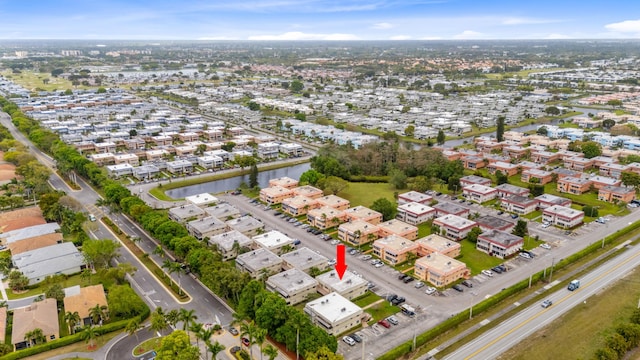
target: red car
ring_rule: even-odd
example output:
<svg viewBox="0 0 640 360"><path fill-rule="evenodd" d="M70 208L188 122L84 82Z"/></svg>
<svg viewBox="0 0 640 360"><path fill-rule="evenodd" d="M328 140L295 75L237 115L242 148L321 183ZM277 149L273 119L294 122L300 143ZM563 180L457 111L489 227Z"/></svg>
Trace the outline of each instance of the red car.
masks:
<svg viewBox="0 0 640 360"><path fill-rule="evenodd" d="M391 326L391 324L385 319L381 319L383 320L379 320L378 323L379 324L384 327L386 328L390 328Z"/></svg>
<svg viewBox="0 0 640 360"><path fill-rule="evenodd" d="M241 341L243 345L248 347L250 344L250 342L248 338L244 337L241 340Z"/></svg>

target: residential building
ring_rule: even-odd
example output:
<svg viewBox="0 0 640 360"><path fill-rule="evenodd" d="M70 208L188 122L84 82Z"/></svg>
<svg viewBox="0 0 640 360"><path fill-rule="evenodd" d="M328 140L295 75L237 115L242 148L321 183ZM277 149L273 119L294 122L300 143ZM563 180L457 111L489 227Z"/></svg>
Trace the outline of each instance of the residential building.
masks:
<svg viewBox="0 0 640 360"><path fill-rule="evenodd" d="M198 194L190 196L186 196L185 199L188 202L196 205L201 207L209 205L218 203L219 199L216 197L208 193L200 193L202 194Z"/></svg>
<svg viewBox="0 0 640 360"><path fill-rule="evenodd" d="M534 212L538 206L538 201L529 198L524 196L512 195L501 199L500 204L501 208L508 212L513 213L520 215L525 215Z"/></svg>
<svg viewBox="0 0 640 360"><path fill-rule="evenodd" d="M432 284L437 287L441 288L453 283L460 279L469 278L470 272L464 263L442 254L435 252L415 260L414 275L421 280Z"/></svg>
<svg viewBox="0 0 640 360"><path fill-rule="evenodd" d="M111 177L117 179L123 176L132 175L134 167L127 163L122 164L110 165L106 166L107 174Z"/></svg>
<svg viewBox="0 0 640 360"><path fill-rule="evenodd" d="M557 180L557 192L569 193L579 195L583 194L589 191L592 184L593 184L591 180L584 178L580 178L567 177Z"/></svg>
<svg viewBox="0 0 640 360"><path fill-rule="evenodd" d="M497 189L481 185L475 184L473 185L469 185L462 188L463 196L470 200L479 203L483 203L495 199L498 193Z"/></svg>
<svg viewBox="0 0 640 360"><path fill-rule="evenodd" d="M417 252L418 258L435 252L445 255L449 257L454 258L459 256L461 251L461 245L458 243L436 234L432 234L419 239L414 242L418 245Z"/></svg>
<svg viewBox="0 0 640 360"><path fill-rule="evenodd" d="M620 179L623 172L629 171L630 165L624 165L616 163L608 163L610 164L605 164L599 167L599 175L611 177L616 179Z"/></svg>
<svg viewBox="0 0 640 360"><path fill-rule="evenodd" d="M475 170L483 168L487 165L484 159L484 158L477 156L466 156L461 159L464 168L470 170Z"/></svg>
<svg viewBox="0 0 640 360"><path fill-rule="evenodd" d="M309 185L306 185L298 187L292 189L294 195L297 196L303 196L312 199L317 199L323 196L323 192L322 190Z"/></svg>
<svg viewBox="0 0 640 360"><path fill-rule="evenodd" d="M63 242L63 237L62 233L52 233L50 234L40 235L7 243L6 245L12 255L16 255L21 254L25 252L34 250L53 245L58 244Z"/></svg>
<svg viewBox="0 0 640 360"><path fill-rule="evenodd" d="M315 294L318 283L318 281L306 273L295 268L270 276L267 280L265 284L266 289L279 295L286 301L287 305L294 305L307 300L310 295Z"/></svg>
<svg viewBox="0 0 640 360"><path fill-rule="evenodd" d="M186 160L176 160L174 161L169 161L166 163L167 169L167 171L171 173L172 174L188 174L192 172L193 170L193 165L190 161Z"/></svg>
<svg viewBox="0 0 640 360"><path fill-rule="evenodd" d="M230 219L225 222L230 230L235 230L247 236L255 236L263 232L265 227L264 223L258 219L248 214L237 218Z"/></svg>
<svg viewBox="0 0 640 360"><path fill-rule="evenodd" d="M619 203L623 202L628 204L635 199L636 192L634 188L630 187L616 186L605 186L600 188L598 194L598 200L604 201L612 203Z"/></svg>
<svg viewBox="0 0 640 360"><path fill-rule="evenodd" d="M433 207L436 211L435 217L445 216L445 215L468 216L469 214L469 209L458 205L453 203L446 202L442 202L437 204L433 205Z"/></svg>
<svg viewBox="0 0 640 360"><path fill-rule="evenodd" d="M593 183L593 187L596 189L600 189L606 186L620 186L622 185L622 181L618 179L613 178L604 176L596 175L597 176L593 176L589 177L589 180Z"/></svg>
<svg viewBox="0 0 640 360"><path fill-rule="evenodd" d="M338 229L338 238L353 245L362 245L373 241L379 237L379 227L370 223L360 220L352 220L352 221L341 224Z"/></svg>
<svg viewBox="0 0 640 360"><path fill-rule="evenodd" d="M40 248L11 256L13 266L19 271L23 273L29 280L29 285L34 285L44 280L48 276L61 274L70 275L78 273L86 268L84 257L76 248L72 243L66 242Z"/></svg>
<svg viewBox="0 0 640 360"><path fill-rule="evenodd" d="M407 261L407 253L416 253L419 246L412 241L397 235L393 234L374 241L372 247L374 255L394 266Z"/></svg>
<svg viewBox="0 0 640 360"><path fill-rule="evenodd" d="M224 161L221 157L217 156L199 156L201 157L197 157L197 160L198 166L202 167L206 169L211 169L220 168L224 165Z"/></svg>
<svg viewBox="0 0 640 360"><path fill-rule="evenodd" d="M523 238L510 233L497 230L490 230L479 235L476 244L476 249L496 257L503 259L508 257L518 252L522 249L524 243Z"/></svg>
<svg viewBox="0 0 640 360"><path fill-rule="evenodd" d="M183 224L187 222L203 218L208 214L202 209L194 204L187 204L183 205L169 209L168 213L168 217L172 220Z"/></svg>
<svg viewBox="0 0 640 360"><path fill-rule="evenodd" d="M294 240L286 235L277 230L272 230L266 233L254 236L252 239L257 246L267 249L271 251L276 254L281 254L283 251L283 247L288 246L286 247L293 248L294 246Z"/></svg>
<svg viewBox="0 0 640 360"><path fill-rule="evenodd" d="M567 207L557 205L548 207L543 210L543 221L544 221L563 228L572 228L579 225L583 222L584 218L584 212Z"/></svg>
<svg viewBox="0 0 640 360"><path fill-rule="evenodd" d="M331 207L338 210L347 210L351 203L347 200L332 194L329 195L323 196L316 199L317 203L321 206L326 206Z"/></svg>
<svg viewBox="0 0 640 360"><path fill-rule="evenodd" d="M216 217L213 216L209 216L188 222L186 226L189 234L200 240L213 237L213 236L227 232L229 229L226 223Z"/></svg>
<svg viewBox="0 0 640 360"><path fill-rule="evenodd" d="M361 325L363 311L361 308L339 294L334 292L307 303L304 308L304 312L310 316L312 322L324 330L330 335L336 335L341 334L357 326Z"/></svg>
<svg viewBox="0 0 640 360"><path fill-rule="evenodd" d="M379 237L386 237L392 235L397 235L402 237L406 239L413 240L417 239L418 233L418 229L417 227L396 219L393 219L388 221L378 224L379 232Z"/></svg>
<svg viewBox="0 0 640 360"><path fill-rule="evenodd" d="M462 187L473 185L475 184L480 185L487 186L491 186L492 182L491 179L486 178L479 176L473 175L470 175L460 178L460 183Z"/></svg>
<svg viewBox="0 0 640 360"><path fill-rule="evenodd" d="M258 249L238 255L235 261L236 268L242 271L249 273L252 278L257 279L266 278L281 271L283 261L279 256L265 248L258 248Z"/></svg>
<svg viewBox="0 0 640 360"><path fill-rule="evenodd" d="M100 166L108 165L113 164L115 163L114 154L112 153L96 153L98 154L93 154L89 156L89 159L97 165Z"/></svg>
<svg viewBox="0 0 640 360"><path fill-rule="evenodd" d="M400 220L407 223L411 225L418 225L423 223L431 219L435 216L436 210L430 206L415 202L411 202L398 206L397 210L396 219Z"/></svg>
<svg viewBox="0 0 640 360"><path fill-rule="evenodd" d="M262 188L259 195L260 201L261 201L270 205L281 204L284 200L293 196L293 190L289 189L279 186L273 186L266 188Z"/></svg>
<svg viewBox="0 0 640 360"><path fill-rule="evenodd" d="M286 144L281 144L279 147L279 152L284 154L288 156L292 156L296 157L301 156L304 154L304 150L302 146L300 144L290 143L284 143Z"/></svg>
<svg viewBox="0 0 640 360"><path fill-rule="evenodd" d="M13 322L11 336L13 346L15 350L19 350L36 345L25 339L27 333L37 329L41 329L43 335L47 341L55 340L60 338L58 311L56 299L52 298L45 298L44 300L32 303L31 305L24 307L13 309Z"/></svg>
<svg viewBox="0 0 640 360"><path fill-rule="evenodd" d="M398 195L398 202L397 200L399 206L410 203L417 203L421 204L426 205L430 204L433 199L431 196L415 191L408 191L410 192L403 193Z"/></svg>
<svg viewBox="0 0 640 360"><path fill-rule="evenodd" d="M349 221L360 220L374 225L379 224L382 220L382 214L376 211L370 209L363 206L355 206L357 207L346 209L345 213Z"/></svg>
<svg viewBox="0 0 640 360"><path fill-rule="evenodd" d="M488 170L490 174L495 174L496 171L501 171L503 175L504 174L508 176L508 177L516 175L518 172L518 165L505 162L501 161L491 163L491 161L487 166L487 170Z"/></svg>
<svg viewBox="0 0 640 360"><path fill-rule="evenodd" d="M567 207L571 206L572 203L570 199L568 199L549 194L544 194L534 198L537 202L537 207L540 209L545 209L545 208L557 205Z"/></svg>
<svg viewBox="0 0 640 360"><path fill-rule="evenodd" d="M492 230L496 230L508 232L512 230L515 226L515 224L500 217L488 215L484 215L474 219L482 231L484 232Z"/></svg>
<svg viewBox="0 0 640 360"><path fill-rule="evenodd" d="M440 234L457 241L462 239L466 237L469 232L473 227L477 226L476 222L467 219L456 215L445 215L435 219L432 223L440 228Z"/></svg>
<svg viewBox="0 0 640 360"><path fill-rule="evenodd" d="M302 247L293 251L283 254L280 256L284 263L283 266L284 270L294 268L307 273L311 273L312 269L322 272L329 268L328 261L329 259L322 255L306 247Z"/></svg>
<svg viewBox="0 0 640 360"><path fill-rule="evenodd" d="M222 256L223 260L229 260L235 258L238 254L239 250L243 248L248 249L253 245L253 240L235 229L227 232L216 235L209 238L208 243L210 245L215 246Z"/></svg>
<svg viewBox="0 0 640 360"><path fill-rule="evenodd" d="M63 300L65 312L77 312L80 317L81 321L76 324L75 328L78 329L88 325L99 325L101 321L94 323L91 317L91 308L98 306L105 307L105 314L108 314L108 305L103 284L99 284L85 287L75 286L65 289L65 296Z"/></svg>
<svg viewBox="0 0 640 360"><path fill-rule="evenodd" d="M157 166L153 165L143 165L133 168L133 175L136 179L141 180L147 180L153 178L154 178L160 174L160 170Z"/></svg>
<svg viewBox="0 0 640 360"><path fill-rule="evenodd" d="M296 217L300 215L304 215L311 209L318 208L320 205L313 199L305 196L297 195L292 197L288 198L282 200L282 211Z"/></svg>
<svg viewBox="0 0 640 360"><path fill-rule="evenodd" d="M294 179L287 177L280 177L282 178L271 179L269 182L269 187L279 186L284 188L287 189L292 189L296 187L298 187L298 181Z"/></svg>
<svg viewBox="0 0 640 360"><path fill-rule="evenodd" d="M236 218L240 217L240 212L237 208L230 204L225 202L226 203L221 203L214 206L210 206L203 209L207 216L214 216L224 221L227 221Z"/></svg>
<svg viewBox="0 0 640 360"><path fill-rule="evenodd" d="M495 187L497 191L497 197L502 198L513 195L520 196L524 197L529 196L530 191L529 189L509 184L502 184Z"/></svg>
<svg viewBox="0 0 640 360"><path fill-rule="evenodd" d="M588 159L581 157L571 157L564 160L564 167L567 169L573 170L581 172L590 169L594 166L594 160Z"/></svg>
<svg viewBox="0 0 640 360"><path fill-rule="evenodd" d="M528 169L523 171L521 175L521 181L527 183L534 183L543 185L553 181L553 173L544 170L538 169Z"/></svg>
<svg viewBox="0 0 640 360"><path fill-rule="evenodd" d="M319 284L318 292L324 295L335 292L350 300L357 298L365 294L367 290L367 285L368 281L349 270L344 272L342 279L338 276L336 270L332 270L315 277Z"/></svg>
<svg viewBox="0 0 640 360"><path fill-rule="evenodd" d="M346 217L345 212L328 206L322 206L324 207L309 210L307 214L307 219L310 225L321 230L324 230L336 226L345 221Z"/></svg>

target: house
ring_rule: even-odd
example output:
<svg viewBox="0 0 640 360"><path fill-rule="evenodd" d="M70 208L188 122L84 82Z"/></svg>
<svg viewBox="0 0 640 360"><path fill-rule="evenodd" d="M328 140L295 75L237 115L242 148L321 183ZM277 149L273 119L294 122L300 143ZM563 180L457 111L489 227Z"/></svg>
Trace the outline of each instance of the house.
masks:
<svg viewBox="0 0 640 360"><path fill-rule="evenodd" d="M297 196L303 196L312 199L317 199L323 196L323 192L322 190L309 185L306 185L298 187L292 189L294 195Z"/></svg>
<svg viewBox="0 0 640 360"><path fill-rule="evenodd" d="M322 207L326 206L331 207L338 210L347 210L351 203L347 200L332 194L329 195L323 196L316 199L316 202Z"/></svg>
<svg viewBox="0 0 640 360"><path fill-rule="evenodd" d="M510 146L506 146L502 148L503 155L513 159L520 159L529 155L530 151L529 149L521 146L516 145L512 145Z"/></svg>
<svg viewBox="0 0 640 360"><path fill-rule="evenodd" d="M379 229L379 236L384 237L392 235L397 235L402 237L406 239L413 240L417 238L418 234L418 229L417 227L396 219L394 219L381 223L377 225Z"/></svg>
<svg viewBox="0 0 640 360"><path fill-rule="evenodd" d="M579 171L576 171L563 168L559 168L552 170L552 173L557 175L557 178L560 179L567 177L571 177L578 178L582 177L583 173Z"/></svg>
<svg viewBox="0 0 640 360"><path fill-rule="evenodd" d="M497 230L509 232L514 228L515 224L500 217L493 216L489 215L484 215L475 219L476 223L477 223L479 228L484 232L492 230Z"/></svg>
<svg viewBox="0 0 640 360"><path fill-rule="evenodd" d="M545 151L532 151L530 155L530 157L531 161L536 163L547 164L561 159L561 155L560 153Z"/></svg>
<svg viewBox="0 0 640 360"><path fill-rule="evenodd" d="M292 269L270 276L265 283L265 288L269 291L273 292L281 296L288 305L295 305L307 300L310 295L315 294L318 283L318 281L306 273L293 267Z"/></svg>
<svg viewBox="0 0 640 360"><path fill-rule="evenodd" d="M442 202L437 204L433 205L433 207L436 211L435 217L445 216L445 215L468 216L469 214L469 209L458 205L453 203L446 202Z"/></svg>
<svg viewBox="0 0 640 360"><path fill-rule="evenodd" d="M525 215L534 212L538 206L538 201L529 198L524 196L512 195L501 199L500 204L501 208L508 212L517 214L521 215Z"/></svg>
<svg viewBox="0 0 640 360"><path fill-rule="evenodd" d="M319 205L314 199L304 196L298 195L289 198L283 199L281 207L283 212L287 213L293 216L305 215L310 209L314 209L319 207Z"/></svg>
<svg viewBox="0 0 640 360"><path fill-rule="evenodd" d="M322 206L324 207L309 210L307 214L307 219L310 225L321 230L324 230L336 226L345 221L346 217L345 212L328 206Z"/></svg>
<svg viewBox="0 0 640 360"><path fill-rule="evenodd" d="M468 156L461 159L463 166L465 169L474 170L480 169L485 167L486 165L484 158L476 156Z"/></svg>
<svg viewBox="0 0 640 360"><path fill-rule="evenodd" d="M607 164L599 166L599 175L611 177L616 179L620 179L623 172L629 171L630 165L624 165L616 163L611 163Z"/></svg>
<svg viewBox="0 0 640 360"><path fill-rule="evenodd" d="M280 254L283 253L283 249L285 246L291 248L295 247L294 240L286 235L277 230L272 230L266 233L254 236L252 239L257 246L263 248L267 249L276 254Z"/></svg>
<svg viewBox="0 0 640 360"><path fill-rule="evenodd" d="M474 185L469 185L462 188L463 196L469 200L479 203L483 203L495 199L498 193L496 189L483 185L473 184Z"/></svg>
<svg viewBox="0 0 640 360"><path fill-rule="evenodd" d="M393 234L374 241L372 247L374 255L394 266L407 261L407 253L416 253L419 246L412 241L397 235Z"/></svg>
<svg viewBox="0 0 640 360"><path fill-rule="evenodd" d="M635 199L636 194L635 189L631 187L615 186L605 186L600 188L598 194L598 200L604 201L612 203L629 203Z"/></svg>
<svg viewBox="0 0 640 360"><path fill-rule="evenodd" d="M345 214L349 222L350 221L359 220L367 222L374 225L380 223L382 220L382 214L376 211L370 209L363 206L355 206L357 207L346 209Z"/></svg>
<svg viewBox="0 0 640 360"><path fill-rule="evenodd" d="M452 258L459 257L461 250L461 245L458 243L436 234L431 234L427 236L419 239L413 242L418 245L417 251L417 255L420 257L428 255L436 252Z"/></svg>
<svg viewBox="0 0 640 360"><path fill-rule="evenodd" d="M292 143L283 143L285 144L280 144L279 148L279 152L286 155L290 157L298 157L303 155L304 154L304 150L302 146L303 145Z"/></svg>
<svg viewBox="0 0 640 360"><path fill-rule="evenodd" d="M580 178L567 177L557 180L557 191L560 192L575 194L580 195L585 193L589 191L593 183L590 179Z"/></svg>
<svg viewBox="0 0 640 360"><path fill-rule="evenodd" d="M524 243L523 238L510 233L497 230L490 230L479 235L476 244L476 249L492 256L495 256L502 259L506 258L518 252L522 249Z"/></svg>
<svg viewBox="0 0 640 360"><path fill-rule="evenodd" d="M237 218L226 220L227 227L231 230L235 230L247 236L254 236L259 234L263 232L265 226L263 222L258 219L248 214Z"/></svg>
<svg viewBox="0 0 640 360"><path fill-rule="evenodd" d="M357 326L361 325L363 310L358 306L336 292L333 292L318 299L309 302L304 306L304 311L310 318L313 324L318 326L330 335L336 335L341 334Z"/></svg>
<svg viewBox="0 0 640 360"><path fill-rule="evenodd" d="M128 163L124 163L122 164L110 165L106 166L107 174L111 177L117 179L123 176L132 175L134 167Z"/></svg>
<svg viewBox="0 0 640 360"><path fill-rule="evenodd" d="M201 207L217 203L220 202L218 198L208 193L202 193L194 195L184 197L187 202Z"/></svg>
<svg viewBox="0 0 640 360"><path fill-rule="evenodd" d="M207 216L214 216L224 221L227 221L236 218L240 217L240 211L235 207L228 203L224 202L214 206L210 206L203 209Z"/></svg>
<svg viewBox="0 0 640 360"><path fill-rule="evenodd" d="M433 222L433 225L438 226L440 230L440 234L457 241L462 239L466 237L469 232L473 227L477 226L476 222L467 219L456 215L445 215L435 219Z"/></svg>
<svg viewBox="0 0 640 360"><path fill-rule="evenodd" d="M543 221L563 228L572 228L579 225L583 222L584 218L584 212L567 207L557 205L553 205L555 206L548 207L543 210Z"/></svg>
<svg viewBox="0 0 640 360"><path fill-rule="evenodd" d="M296 187L298 187L298 181L294 179L287 177L280 177L282 178L271 179L269 182L269 187L278 186L282 187L286 189L292 189Z"/></svg>
<svg viewBox="0 0 640 360"><path fill-rule="evenodd" d="M61 233L61 227L56 223L46 223L18 228L6 232L6 223L1 226L5 229L5 233L0 233L0 243L7 245L11 243L38 236L56 233ZM23 213L10 212L15 216L21 216ZM39 214L37 218L44 220Z"/></svg>
<svg viewBox="0 0 640 360"><path fill-rule="evenodd" d="M545 208L557 205L567 207L571 206L572 203L570 199L568 199L549 194L544 194L534 198L537 202L537 207L540 209L545 209Z"/></svg>
<svg viewBox="0 0 640 360"><path fill-rule="evenodd" d="M596 189L600 189L606 186L620 186L622 185L622 181L618 179L613 178L604 176L596 175L597 176L593 176L589 177L589 180L593 183L593 187Z"/></svg>
<svg viewBox="0 0 640 360"><path fill-rule="evenodd" d="M267 143L262 143L258 144L258 154L260 158L265 159L273 159L278 157L279 153L279 149L280 145L278 143L272 142L265 142Z"/></svg>
<svg viewBox="0 0 640 360"><path fill-rule="evenodd" d="M245 253L241 254L236 257L235 264L237 269L249 273L252 278L256 279L265 278L271 275L280 272L282 267L283 262L281 258L266 248L258 248L258 249Z"/></svg>
<svg viewBox="0 0 640 360"><path fill-rule="evenodd" d="M208 243L210 245L215 246L222 256L223 260L229 260L235 258L238 254L239 250L243 248L248 249L253 245L253 240L236 230L231 230L231 231L215 235L209 238Z"/></svg>
<svg viewBox="0 0 640 360"><path fill-rule="evenodd" d="M525 197L529 196L530 191L529 189L505 183L497 186L494 188L498 191L497 195L500 199L508 196L515 195Z"/></svg>
<svg viewBox="0 0 640 360"><path fill-rule="evenodd" d="M149 165L142 165L133 169L133 175L136 179L141 180L147 180L155 177L159 175L160 174L160 170L157 166L147 164Z"/></svg>
<svg viewBox="0 0 640 360"><path fill-rule="evenodd" d="M168 213L168 217L172 220L183 224L189 221L197 220L206 216L206 212L200 207L193 204L187 204L183 205L169 209Z"/></svg>
<svg viewBox="0 0 640 360"><path fill-rule="evenodd" d="M13 309L13 323L11 335L12 343L16 351L33 346L31 342L25 339L27 333L39 328L47 341L55 340L60 338L60 334L58 316L58 309L56 299L52 298L45 298L43 301L34 302L29 306Z"/></svg>
<svg viewBox="0 0 640 360"><path fill-rule="evenodd" d="M530 183L539 184L543 185L553 181L553 173L544 170L538 169L528 169L523 171L521 175L521 181L526 183Z"/></svg>
<svg viewBox="0 0 640 360"><path fill-rule="evenodd" d="M581 172L590 169L594 166L594 162L592 159L588 159L580 157L571 157L564 160L564 167L567 169L573 170Z"/></svg>
<svg viewBox="0 0 640 360"><path fill-rule="evenodd" d="M423 223L431 219L435 216L436 210L433 208L424 204L415 202L411 202L398 206L397 210L396 219L397 219L412 225L418 225Z"/></svg>
<svg viewBox="0 0 640 360"><path fill-rule="evenodd" d="M431 196L415 191L408 191L410 192L403 193L398 195L398 205L403 205L409 203L417 203L426 205L430 204L433 199Z"/></svg>
<svg viewBox="0 0 640 360"><path fill-rule="evenodd" d="M162 149L159 149L155 150L151 150L145 151L145 157L147 161L156 161L161 160L166 157L170 155L170 153L166 150Z"/></svg>
<svg viewBox="0 0 640 360"><path fill-rule="evenodd" d="M216 217L213 216L209 216L188 222L186 226L189 234L200 240L213 237L213 236L227 232L229 229L226 223Z"/></svg>
<svg viewBox="0 0 640 360"><path fill-rule="evenodd" d="M25 252L34 250L53 245L58 244L63 242L63 237L62 233L52 233L50 234L40 235L19 240L8 243L6 245L12 255L16 255L21 254Z"/></svg>
<svg viewBox="0 0 640 360"><path fill-rule="evenodd" d="M508 177L516 175L518 172L518 166L515 164L513 164L501 161L496 161L498 162L494 162L487 165L487 170L488 170L490 174L495 174L496 171L501 171L501 173L507 175Z"/></svg>
<svg viewBox="0 0 640 360"><path fill-rule="evenodd" d="M280 256L283 261L283 269L287 270L290 269L295 268L306 273L311 273L312 269L322 272L329 268L328 261L329 259L313 250L306 247L302 247L293 251L283 254Z"/></svg>
<svg viewBox="0 0 640 360"><path fill-rule="evenodd" d="M470 175L460 178L460 183L462 187L468 186L476 184L486 186L491 186L492 182L491 179L486 178L474 175Z"/></svg>
<svg viewBox="0 0 640 360"><path fill-rule="evenodd" d="M113 164L115 163L114 154L112 153L99 153L97 154L93 154L89 156L89 159L97 165L102 166L106 165Z"/></svg>
<svg viewBox="0 0 640 360"><path fill-rule="evenodd" d="M103 307L108 307L107 298L106 297L104 288L102 284L98 284L81 288L80 285L65 289L65 296L63 300L65 312L77 312L80 317L81 321L76 324L76 329L88 325L97 325L101 322L94 323L90 315L91 313L91 308L98 306ZM105 310L105 313L108 312L108 308Z"/></svg>
<svg viewBox="0 0 640 360"><path fill-rule="evenodd" d="M432 284L437 287L441 288L453 283L460 279L469 278L470 272L464 263L442 254L435 252L415 260L414 275L421 280Z"/></svg>
<svg viewBox="0 0 640 360"><path fill-rule="evenodd" d="M176 160L174 161L169 161L166 163L167 169L167 171L171 173L172 174L188 174L192 172L193 170L193 165L190 161L184 160Z"/></svg>
<svg viewBox="0 0 640 360"><path fill-rule="evenodd" d="M368 281L365 279L348 270L344 272L342 279L340 279L335 270L332 270L315 277L319 284L318 288L318 292L324 295L335 292L350 300L360 297L366 293Z"/></svg>
<svg viewBox="0 0 640 360"><path fill-rule="evenodd" d="M209 155L211 156L203 156L197 157L197 162L198 166L199 166L206 169L210 169L221 168L224 164L224 159L218 156Z"/></svg>
<svg viewBox="0 0 640 360"><path fill-rule="evenodd" d="M286 199L294 196L292 190L279 186L271 186L273 187L262 188L259 195L260 201L261 201L270 205L280 204Z"/></svg>
<svg viewBox="0 0 640 360"><path fill-rule="evenodd" d="M14 255L11 258L13 266L19 271L23 273L29 280L29 286L43 281L48 276L63 274L69 275L78 273L86 268L84 257L71 242L67 242L44 247Z"/></svg>
<svg viewBox="0 0 640 360"><path fill-rule="evenodd" d="M342 224L338 228L338 235L339 239L354 245L362 245L373 241L379 237L379 227L368 222L360 220L353 220Z"/></svg>

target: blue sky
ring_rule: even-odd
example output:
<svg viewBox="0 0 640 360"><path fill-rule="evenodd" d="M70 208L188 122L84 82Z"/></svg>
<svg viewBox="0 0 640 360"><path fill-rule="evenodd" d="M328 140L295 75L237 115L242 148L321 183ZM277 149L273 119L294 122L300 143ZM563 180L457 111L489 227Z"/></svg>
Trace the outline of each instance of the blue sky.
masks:
<svg viewBox="0 0 640 360"><path fill-rule="evenodd" d="M190 40L446 40L469 39L593 39L640 38L640 1L542 0L519 1L515 0L488 1L446 0L227 0L128 0L0 0L0 39L95 39Z"/></svg>

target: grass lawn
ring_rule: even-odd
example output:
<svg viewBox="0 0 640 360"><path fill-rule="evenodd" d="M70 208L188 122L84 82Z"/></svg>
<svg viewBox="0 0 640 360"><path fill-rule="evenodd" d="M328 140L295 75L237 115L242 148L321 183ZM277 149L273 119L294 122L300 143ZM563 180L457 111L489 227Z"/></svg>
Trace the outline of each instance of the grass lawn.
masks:
<svg viewBox="0 0 640 360"><path fill-rule="evenodd" d="M480 273L483 269L489 269L504 262L504 260L496 257L492 257L480 251L476 250L475 244L465 239L460 242L461 246L461 255L455 259L465 263L473 275Z"/></svg>
<svg viewBox="0 0 640 360"><path fill-rule="evenodd" d="M362 205L366 207L370 207L374 201L380 198L386 198L395 203L394 193L396 190L388 183L374 183L350 182L348 188L339 193L337 195L350 201L350 206L352 207Z"/></svg>
<svg viewBox="0 0 640 360"><path fill-rule="evenodd" d="M59 77L55 78L49 73L37 73L30 71L23 71L19 74L14 74L10 71L5 71L0 73L7 78L24 87L30 91L36 91L37 88L47 91L74 89L74 87L70 81ZM49 79L48 85L43 83L43 79ZM77 88L85 89L89 87L79 85Z"/></svg>
<svg viewBox="0 0 640 360"><path fill-rule="evenodd" d="M69 276L67 279L62 279L59 281L48 284L42 283L38 286L34 288L30 289L25 292L16 294L12 290L8 289L6 290L8 299L12 300L17 299L33 296L46 293L45 292L48 288L55 283L59 283L64 288L77 285L85 286L89 285L89 279L82 279L80 274L78 274ZM93 275L92 284L96 284L100 281Z"/></svg>
<svg viewBox="0 0 640 360"><path fill-rule="evenodd" d="M377 301L381 299L379 296L371 292L367 292L366 294L352 301L356 304L361 307L364 307Z"/></svg>
<svg viewBox="0 0 640 360"><path fill-rule="evenodd" d="M604 291L599 292L584 303L575 307L563 316L553 322L543 329L523 340L515 347L502 355L499 359L521 359L531 360L554 359L565 359L569 353L573 359L593 359L595 351L604 346L606 336L612 333L617 325L627 321L633 311L637 306L637 301L640 291L637 286L629 286L629 284L640 284L640 273L631 271L631 275Z"/></svg>
<svg viewBox="0 0 640 360"><path fill-rule="evenodd" d="M427 236L431 234L431 231L432 221L429 221L418 225L418 238L426 237Z"/></svg>
<svg viewBox="0 0 640 360"><path fill-rule="evenodd" d="M378 321L394 314L400 311L398 306L392 305L391 306L389 302L385 301L384 302L378 303L367 309L365 311L369 313L374 318L368 323L372 324Z"/></svg>
<svg viewBox="0 0 640 360"><path fill-rule="evenodd" d="M69 345L48 351L38 354L30 356L24 359L33 360L44 360L49 359L55 356L62 355L74 352L93 352L102 346L115 337L121 334L121 331L114 331L97 337L95 343L98 345L94 348L88 349L88 344L82 341ZM68 359L84 359L74 357Z"/></svg>
<svg viewBox="0 0 640 360"><path fill-rule="evenodd" d="M152 350L157 350L160 346L162 338L163 337L157 337L145 341L134 348L133 353L136 356L138 356L146 353Z"/></svg>

